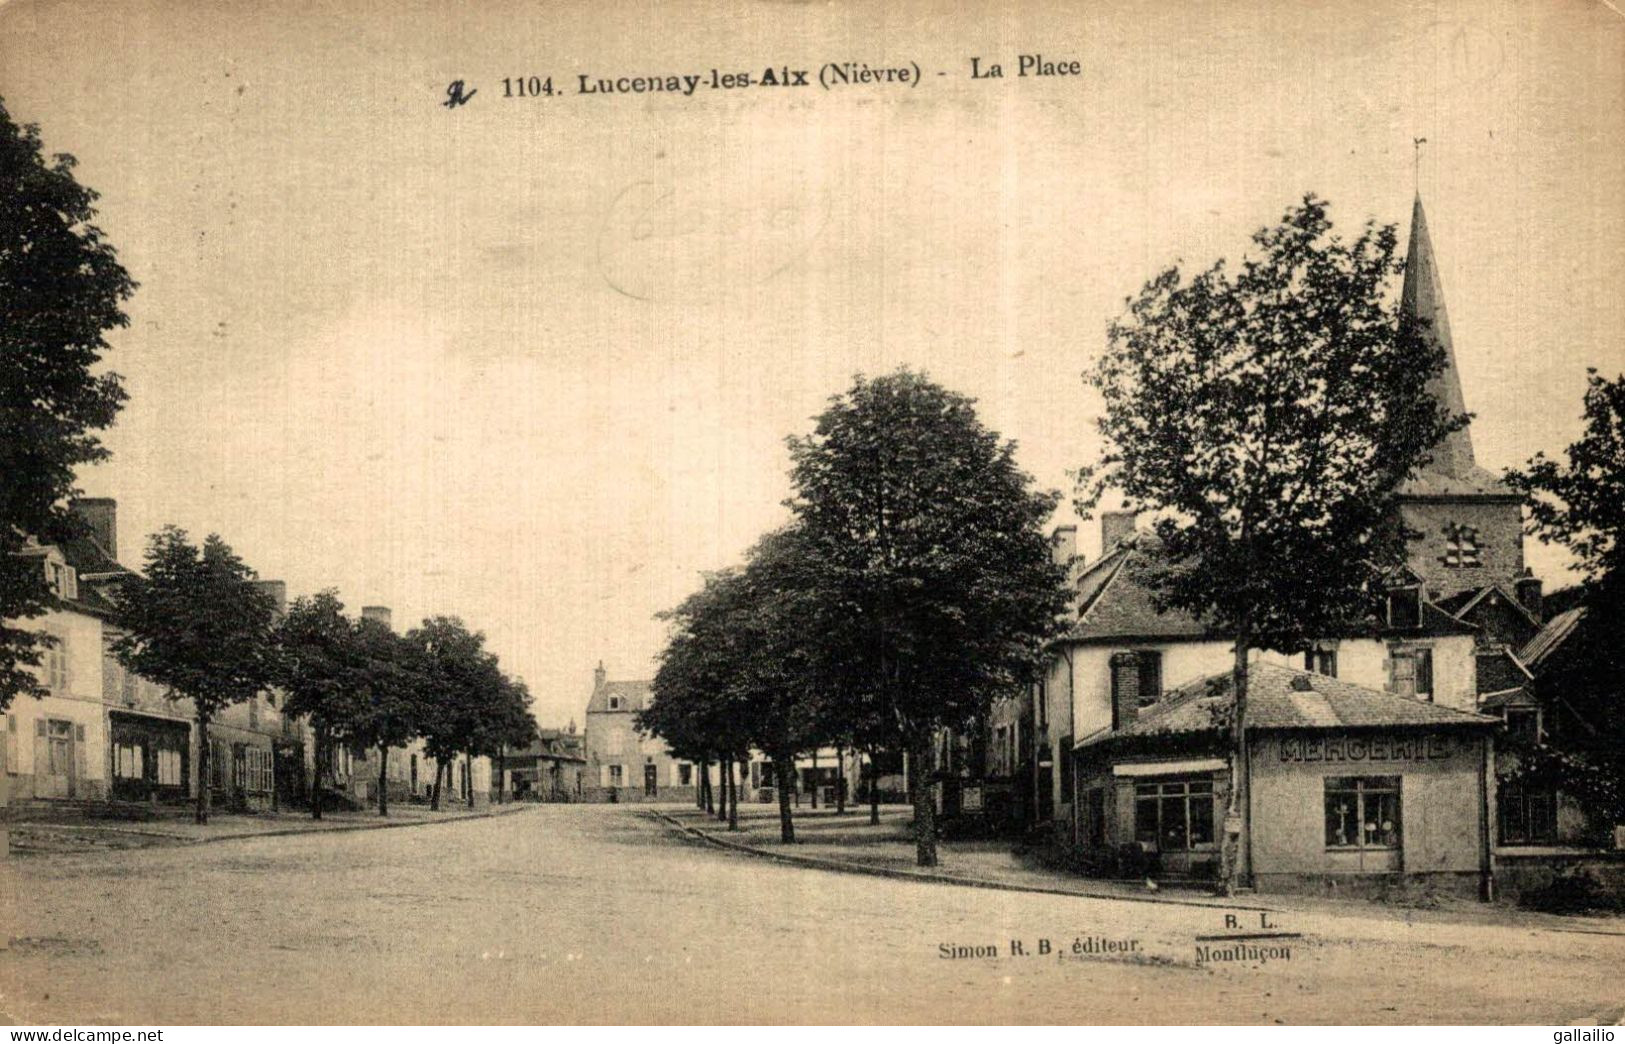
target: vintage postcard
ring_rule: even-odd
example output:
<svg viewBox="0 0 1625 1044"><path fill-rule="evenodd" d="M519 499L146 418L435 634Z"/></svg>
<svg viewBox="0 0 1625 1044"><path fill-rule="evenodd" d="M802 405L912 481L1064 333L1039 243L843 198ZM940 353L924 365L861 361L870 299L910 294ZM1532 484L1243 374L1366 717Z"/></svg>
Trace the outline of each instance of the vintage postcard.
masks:
<svg viewBox="0 0 1625 1044"><path fill-rule="evenodd" d="M23 1026L702 1024L1527 1025L1567 1027L1573 1041L1608 1041L1625 1014L1625 575L1620 533L1625 464L1625 13L1611 0L823 2L3 0L0 25L0 1021Z"/></svg>

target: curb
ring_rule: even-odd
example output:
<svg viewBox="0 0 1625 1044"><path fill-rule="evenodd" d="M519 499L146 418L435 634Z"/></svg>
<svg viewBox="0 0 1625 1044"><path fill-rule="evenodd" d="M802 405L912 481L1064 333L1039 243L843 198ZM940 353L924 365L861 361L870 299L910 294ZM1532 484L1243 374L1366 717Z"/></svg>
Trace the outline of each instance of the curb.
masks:
<svg viewBox="0 0 1625 1044"><path fill-rule="evenodd" d="M865 875L920 882L946 884L980 889L1050 895L1096 901L1114 900L1215 909L1282 912L1280 908L1259 905L1185 899L1164 896L1105 893L1082 893L1065 889L1021 884L923 871L874 866L842 860L772 851L720 838L708 832L681 822L663 811L648 810L644 814L703 842L722 849L782 863L835 872Z"/></svg>
<svg viewBox="0 0 1625 1044"><path fill-rule="evenodd" d="M512 815L524 810L528 807L515 804L498 811L492 810L439 819L353 823L348 823L315 829L303 828L291 828L253 832L241 832L202 837L191 837L154 831L107 826L95 826L90 828L111 833L163 839L179 847L261 838L327 834L440 825ZM33 824L23 822L7 824L12 829L23 828L28 830L71 831L84 828L88 824Z"/></svg>

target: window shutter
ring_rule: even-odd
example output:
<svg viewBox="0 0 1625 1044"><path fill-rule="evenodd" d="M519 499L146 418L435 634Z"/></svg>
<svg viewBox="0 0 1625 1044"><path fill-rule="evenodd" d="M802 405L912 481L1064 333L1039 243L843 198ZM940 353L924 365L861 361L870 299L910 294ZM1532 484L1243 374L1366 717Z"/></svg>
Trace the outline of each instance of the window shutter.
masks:
<svg viewBox="0 0 1625 1044"><path fill-rule="evenodd" d="M73 751L74 778L81 781L86 779L87 773L87 745L85 741L85 730L83 725L75 725L75 740Z"/></svg>
<svg viewBox="0 0 1625 1044"><path fill-rule="evenodd" d="M48 724L45 718L36 719L36 728L35 733L37 737L45 737L47 734Z"/></svg>
<svg viewBox="0 0 1625 1044"><path fill-rule="evenodd" d="M1433 691L1433 666L1431 649L1420 649L1416 651L1415 670L1415 688L1417 693L1431 695Z"/></svg>

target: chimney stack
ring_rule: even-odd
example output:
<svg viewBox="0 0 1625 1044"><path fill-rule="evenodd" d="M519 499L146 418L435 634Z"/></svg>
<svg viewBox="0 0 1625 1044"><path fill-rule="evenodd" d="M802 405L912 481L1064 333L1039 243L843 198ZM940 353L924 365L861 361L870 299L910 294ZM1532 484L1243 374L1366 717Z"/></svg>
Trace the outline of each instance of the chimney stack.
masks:
<svg viewBox="0 0 1625 1044"><path fill-rule="evenodd" d="M1133 535L1138 512L1130 511L1107 511L1101 515L1102 537L1102 554L1108 553L1119 544Z"/></svg>
<svg viewBox="0 0 1625 1044"><path fill-rule="evenodd" d="M114 498L80 498L70 504L88 526L93 537L110 558L117 559L117 528L116 524L117 504Z"/></svg>
<svg viewBox="0 0 1625 1044"><path fill-rule="evenodd" d="M594 672L594 692L600 689L605 685L607 678L607 673L601 660L598 664Z"/></svg>
<svg viewBox="0 0 1625 1044"><path fill-rule="evenodd" d="M361 615L364 620L371 620L379 622L387 629L392 630L392 617L391 608L384 606L364 606L361 610Z"/></svg>
<svg viewBox="0 0 1625 1044"><path fill-rule="evenodd" d="M285 615L287 606L286 582L279 580L262 580L254 582L258 589L270 597L273 603L276 617L280 619Z"/></svg>
<svg viewBox="0 0 1625 1044"><path fill-rule="evenodd" d="M1117 730L1125 729L1135 723L1140 705L1140 656L1133 652L1120 652L1112 655L1110 660L1112 707L1112 729Z"/></svg>
<svg viewBox="0 0 1625 1044"><path fill-rule="evenodd" d="M1070 568L1077 554L1077 526L1068 524L1055 527L1050 538L1053 564Z"/></svg>

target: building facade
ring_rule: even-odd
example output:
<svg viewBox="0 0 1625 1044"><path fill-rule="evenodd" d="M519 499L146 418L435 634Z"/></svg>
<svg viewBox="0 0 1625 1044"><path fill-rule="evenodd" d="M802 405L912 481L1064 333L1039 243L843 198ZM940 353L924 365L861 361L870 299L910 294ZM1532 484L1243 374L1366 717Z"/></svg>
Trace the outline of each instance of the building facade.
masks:
<svg viewBox="0 0 1625 1044"><path fill-rule="evenodd" d="M595 671L593 689L586 708L583 739L584 773L583 800L621 802L665 802L694 801L698 780L698 768L694 763L673 757L663 741L640 734L636 727L636 715L651 701L651 681L610 681L601 662Z"/></svg>

